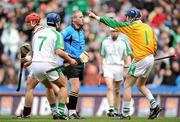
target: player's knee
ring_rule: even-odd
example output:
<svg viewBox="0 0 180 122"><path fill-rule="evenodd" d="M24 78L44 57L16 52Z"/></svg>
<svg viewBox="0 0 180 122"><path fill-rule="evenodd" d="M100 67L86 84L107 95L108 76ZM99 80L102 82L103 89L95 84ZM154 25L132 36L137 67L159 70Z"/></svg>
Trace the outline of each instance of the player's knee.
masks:
<svg viewBox="0 0 180 122"><path fill-rule="evenodd" d="M79 87L74 87L73 90L74 92L79 93Z"/></svg>
<svg viewBox="0 0 180 122"><path fill-rule="evenodd" d="M115 95L119 95L120 93L120 89L116 88L114 90Z"/></svg>
<svg viewBox="0 0 180 122"><path fill-rule="evenodd" d="M79 93L80 86L77 82L77 84L71 84L72 90L73 91L77 93Z"/></svg>
<svg viewBox="0 0 180 122"><path fill-rule="evenodd" d="M124 81L124 89L129 88L131 88L131 84L126 81L125 83Z"/></svg>

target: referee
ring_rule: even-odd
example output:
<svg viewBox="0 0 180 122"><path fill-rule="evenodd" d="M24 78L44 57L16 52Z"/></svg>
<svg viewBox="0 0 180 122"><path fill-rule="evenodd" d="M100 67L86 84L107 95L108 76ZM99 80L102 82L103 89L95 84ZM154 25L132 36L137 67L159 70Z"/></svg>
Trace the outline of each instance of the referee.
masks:
<svg viewBox="0 0 180 122"><path fill-rule="evenodd" d="M80 54L84 51L85 43L84 36L84 32L82 28L84 23L84 18L82 12L78 10L76 10L72 15L72 24L70 25L66 28L61 31L62 34L64 38L65 46L65 50L71 57L75 59L79 58ZM71 91L69 94L69 102L67 106L68 109L69 119L79 119L81 118L77 112L76 109L78 98L79 91L80 85L80 81L83 80L84 70L84 63L80 63L79 61L78 65L74 66L67 66L63 72L65 76L66 75L69 80L71 87Z"/></svg>

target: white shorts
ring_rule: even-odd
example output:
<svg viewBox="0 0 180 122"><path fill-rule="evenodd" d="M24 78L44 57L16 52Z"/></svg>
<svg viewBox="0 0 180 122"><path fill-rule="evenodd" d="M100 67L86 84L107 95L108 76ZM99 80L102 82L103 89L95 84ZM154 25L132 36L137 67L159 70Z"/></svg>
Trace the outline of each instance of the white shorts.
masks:
<svg viewBox="0 0 180 122"><path fill-rule="evenodd" d="M57 80L60 76L62 72L57 70L52 71L48 73L45 72L47 71L58 66L58 65L53 63L47 62L32 62L32 74L34 74L38 81L42 81L46 79L49 81L53 81Z"/></svg>
<svg viewBox="0 0 180 122"><path fill-rule="evenodd" d="M29 73L28 77L32 77L35 78L35 77L32 72L32 66L31 65L27 67L27 69L29 72ZM64 59L63 59L58 56L57 57L58 65L61 66L63 65Z"/></svg>
<svg viewBox="0 0 180 122"><path fill-rule="evenodd" d="M117 65L103 65L103 73L104 77L110 77L111 78L115 81L122 81L123 79L123 66Z"/></svg>
<svg viewBox="0 0 180 122"><path fill-rule="evenodd" d="M137 77L142 77L147 78L149 75L153 67L154 63L154 56L152 55L150 55L141 60L137 62L134 60L132 61L129 67L128 72L130 75Z"/></svg>

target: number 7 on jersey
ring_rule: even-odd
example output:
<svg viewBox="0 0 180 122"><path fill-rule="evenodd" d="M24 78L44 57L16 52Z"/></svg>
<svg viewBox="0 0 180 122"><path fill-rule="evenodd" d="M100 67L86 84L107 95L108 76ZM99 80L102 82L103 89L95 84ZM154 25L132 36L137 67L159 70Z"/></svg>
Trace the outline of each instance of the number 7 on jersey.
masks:
<svg viewBox="0 0 180 122"><path fill-rule="evenodd" d="M42 40L39 46L39 51L41 51L42 46L44 42L47 38L46 36L40 36L37 38Z"/></svg>

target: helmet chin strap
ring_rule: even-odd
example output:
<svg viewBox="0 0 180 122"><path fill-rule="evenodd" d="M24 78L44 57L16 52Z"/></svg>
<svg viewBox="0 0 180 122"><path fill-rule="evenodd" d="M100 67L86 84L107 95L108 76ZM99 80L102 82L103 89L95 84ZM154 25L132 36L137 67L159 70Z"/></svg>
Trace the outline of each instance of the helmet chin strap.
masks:
<svg viewBox="0 0 180 122"><path fill-rule="evenodd" d="M33 25L33 21L31 21L31 25L33 30L34 30L37 24L38 23L34 24Z"/></svg>
<svg viewBox="0 0 180 122"><path fill-rule="evenodd" d="M136 19L131 17L131 21L128 15L127 18L129 22L132 22Z"/></svg>
<svg viewBox="0 0 180 122"><path fill-rule="evenodd" d="M135 20L136 18L132 18L130 22L136 21Z"/></svg>

